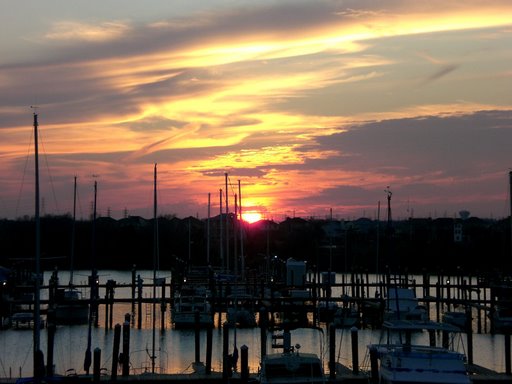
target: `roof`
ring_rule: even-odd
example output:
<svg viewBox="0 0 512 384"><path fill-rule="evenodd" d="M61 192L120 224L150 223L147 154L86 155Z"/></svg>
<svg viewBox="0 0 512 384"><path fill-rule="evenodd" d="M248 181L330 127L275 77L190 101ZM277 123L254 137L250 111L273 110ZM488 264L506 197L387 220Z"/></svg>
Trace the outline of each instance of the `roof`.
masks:
<svg viewBox="0 0 512 384"><path fill-rule="evenodd" d="M433 330L437 330L451 332L461 332L460 328L450 324L431 321L425 321L403 320L396 320L394 321L385 321L382 326L385 329L396 331L406 331Z"/></svg>

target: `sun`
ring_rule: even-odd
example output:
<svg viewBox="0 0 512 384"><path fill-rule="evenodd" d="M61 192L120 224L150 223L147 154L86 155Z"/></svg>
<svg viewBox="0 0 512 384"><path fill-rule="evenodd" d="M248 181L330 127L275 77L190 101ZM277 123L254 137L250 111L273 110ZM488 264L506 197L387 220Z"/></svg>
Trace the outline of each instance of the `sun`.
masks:
<svg viewBox="0 0 512 384"><path fill-rule="evenodd" d="M250 211L242 213L242 219L246 222L250 224L251 224L258 221L262 219L262 217L261 213L254 211Z"/></svg>

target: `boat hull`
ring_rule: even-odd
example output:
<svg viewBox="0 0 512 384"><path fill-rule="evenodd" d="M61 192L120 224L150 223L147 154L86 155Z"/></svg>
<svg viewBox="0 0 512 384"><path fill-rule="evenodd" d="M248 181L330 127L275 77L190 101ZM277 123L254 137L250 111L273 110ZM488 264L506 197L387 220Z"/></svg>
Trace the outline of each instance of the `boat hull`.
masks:
<svg viewBox="0 0 512 384"><path fill-rule="evenodd" d="M74 304L71 303L67 304L61 304L56 307L54 311L55 315L54 321L58 325L74 325L87 324L89 317L89 306L85 303L78 303Z"/></svg>

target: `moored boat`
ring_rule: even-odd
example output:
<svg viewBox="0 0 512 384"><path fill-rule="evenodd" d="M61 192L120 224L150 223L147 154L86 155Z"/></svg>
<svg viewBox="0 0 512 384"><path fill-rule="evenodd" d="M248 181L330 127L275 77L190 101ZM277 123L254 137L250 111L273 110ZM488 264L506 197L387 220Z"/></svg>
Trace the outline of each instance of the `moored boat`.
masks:
<svg viewBox="0 0 512 384"><path fill-rule="evenodd" d="M444 336L461 332L459 328L448 324L432 322L398 320L383 322L383 329L386 334L387 342L382 344L370 344L368 347L373 368L378 367L378 373L372 368L372 377L377 374L379 383L394 384L407 383L430 384L436 383L443 384L467 384L471 382L467 368L465 355L452 349L443 342L443 346L435 346L435 332L442 332ZM430 344L412 344L412 333L417 336L424 331L429 331Z"/></svg>
<svg viewBox="0 0 512 384"><path fill-rule="evenodd" d="M236 326L240 328L246 328L255 327L257 324L255 313L254 304L255 300L254 296L247 294L242 294L236 293L235 295L231 295L228 297L227 320L228 324L232 326Z"/></svg>
<svg viewBox="0 0 512 384"><path fill-rule="evenodd" d="M82 297L82 292L73 287L71 287L64 289L59 289L57 292L57 296L54 311L54 320L56 324L61 325L86 324L88 323L89 315L89 308L88 301Z"/></svg>
<svg viewBox="0 0 512 384"><path fill-rule="evenodd" d="M463 311L455 310L453 311L447 311L442 314L442 321L443 323L447 323L458 327L462 329L466 326L466 322L467 316L465 312Z"/></svg>
<svg viewBox="0 0 512 384"><path fill-rule="evenodd" d="M419 305L414 289L405 287L391 286L388 290L388 294L386 300L386 304L383 317L385 321L388 320L417 320L424 321L428 319L428 314L425 306Z"/></svg>
<svg viewBox="0 0 512 384"><path fill-rule="evenodd" d="M360 324L360 315L358 310L352 304L347 306L339 307L334 315L333 320L333 325L337 328L345 328L358 327Z"/></svg>
<svg viewBox="0 0 512 384"><path fill-rule="evenodd" d="M327 382L323 369L323 365L322 361L318 355L314 353L304 353L300 352L300 344L292 345L290 331L285 329L282 334L272 339L283 339L283 345L278 345L272 344L274 348L282 347L284 352L270 354L263 356L260 363L259 380L260 384L287 384L291 383L296 384L323 384Z"/></svg>
<svg viewBox="0 0 512 384"><path fill-rule="evenodd" d="M171 310L171 321L175 328L190 328L196 326L202 327L213 326L213 318L211 308L211 304L208 302L210 297L207 289L203 288L187 288L183 287L175 297L174 304Z"/></svg>

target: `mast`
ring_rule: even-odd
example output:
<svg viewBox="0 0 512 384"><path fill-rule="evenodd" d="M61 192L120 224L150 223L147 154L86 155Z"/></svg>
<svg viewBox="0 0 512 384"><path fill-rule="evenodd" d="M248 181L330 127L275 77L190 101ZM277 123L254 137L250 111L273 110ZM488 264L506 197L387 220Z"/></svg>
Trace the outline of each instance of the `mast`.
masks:
<svg viewBox="0 0 512 384"><path fill-rule="evenodd" d="M243 239L244 229L243 231L245 225L244 221L242 217L242 205L241 184L239 179L238 182L238 191L239 207L238 205L239 212L240 222L239 220L240 226L240 250L241 268L241 272L242 280L246 281L245 280L245 266L244 245Z"/></svg>
<svg viewBox="0 0 512 384"><path fill-rule="evenodd" d="M511 234L510 232L511 238L510 242L511 246L511 256L512 254L512 171L509 171L509 184L510 192L509 190L510 209L510 228Z"/></svg>
<svg viewBox="0 0 512 384"><path fill-rule="evenodd" d="M226 239L225 237L226 243L226 268L229 273L230 267L230 262L229 257L230 259L229 244L229 210L228 197L229 193L228 186L228 174L226 171L225 176L225 205L226 211L225 209L226 215L225 221L226 227Z"/></svg>
<svg viewBox="0 0 512 384"><path fill-rule="evenodd" d="M220 199L219 206L220 213L219 218L219 228L220 232L219 236L220 256L220 260L221 268L224 268L224 262L223 241L224 241L223 234L223 227L222 222L223 222L222 218L223 212L223 204L222 193L222 189L219 189L219 201Z"/></svg>
<svg viewBox="0 0 512 384"><path fill-rule="evenodd" d="M77 178L75 175L74 179L74 183L73 206L73 217L72 228L71 249L70 272L69 286L73 286L74 261L75 239L76 216L76 207L77 185Z"/></svg>
<svg viewBox="0 0 512 384"><path fill-rule="evenodd" d="M156 338L155 334L156 330L156 284L157 280L156 273L158 266L158 230L157 207L157 165L155 162L154 169L154 208L153 212L154 224L154 235L153 258L153 303L152 310L153 314L152 319L152 354L151 358L152 368L152 373L155 373L155 362L156 358L155 351L155 342Z"/></svg>
<svg viewBox="0 0 512 384"><path fill-rule="evenodd" d="M236 280L238 277L238 268L237 237L238 213L238 198L237 194L234 194L234 211L233 232L233 240L234 250L233 255L234 261L233 263L234 273Z"/></svg>
<svg viewBox="0 0 512 384"><path fill-rule="evenodd" d="M207 265L211 264L210 263L210 220L211 212L210 214L211 204L211 193L208 193L208 208L207 213L208 211L207 220L207 247L206 251Z"/></svg>
<svg viewBox="0 0 512 384"><path fill-rule="evenodd" d="M38 139L38 115L36 111L33 114L34 140L35 164L35 218L36 242L35 246L36 250L35 261L34 308L34 322L33 345L33 363L34 377L37 381L41 378L42 374L40 367L45 364L42 358L42 352L40 349L40 271L40 242L40 202L39 179Z"/></svg>
<svg viewBox="0 0 512 384"><path fill-rule="evenodd" d="M95 240L96 223L97 201L97 182L95 179L94 186L93 215L92 220L92 236L91 259L91 276L89 277L90 297L88 327L87 345L84 360L84 371L89 374L91 363L92 365L92 354L91 350L92 338L92 329L93 321L97 321L97 280L98 282L97 273L95 267Z"/></svg>

